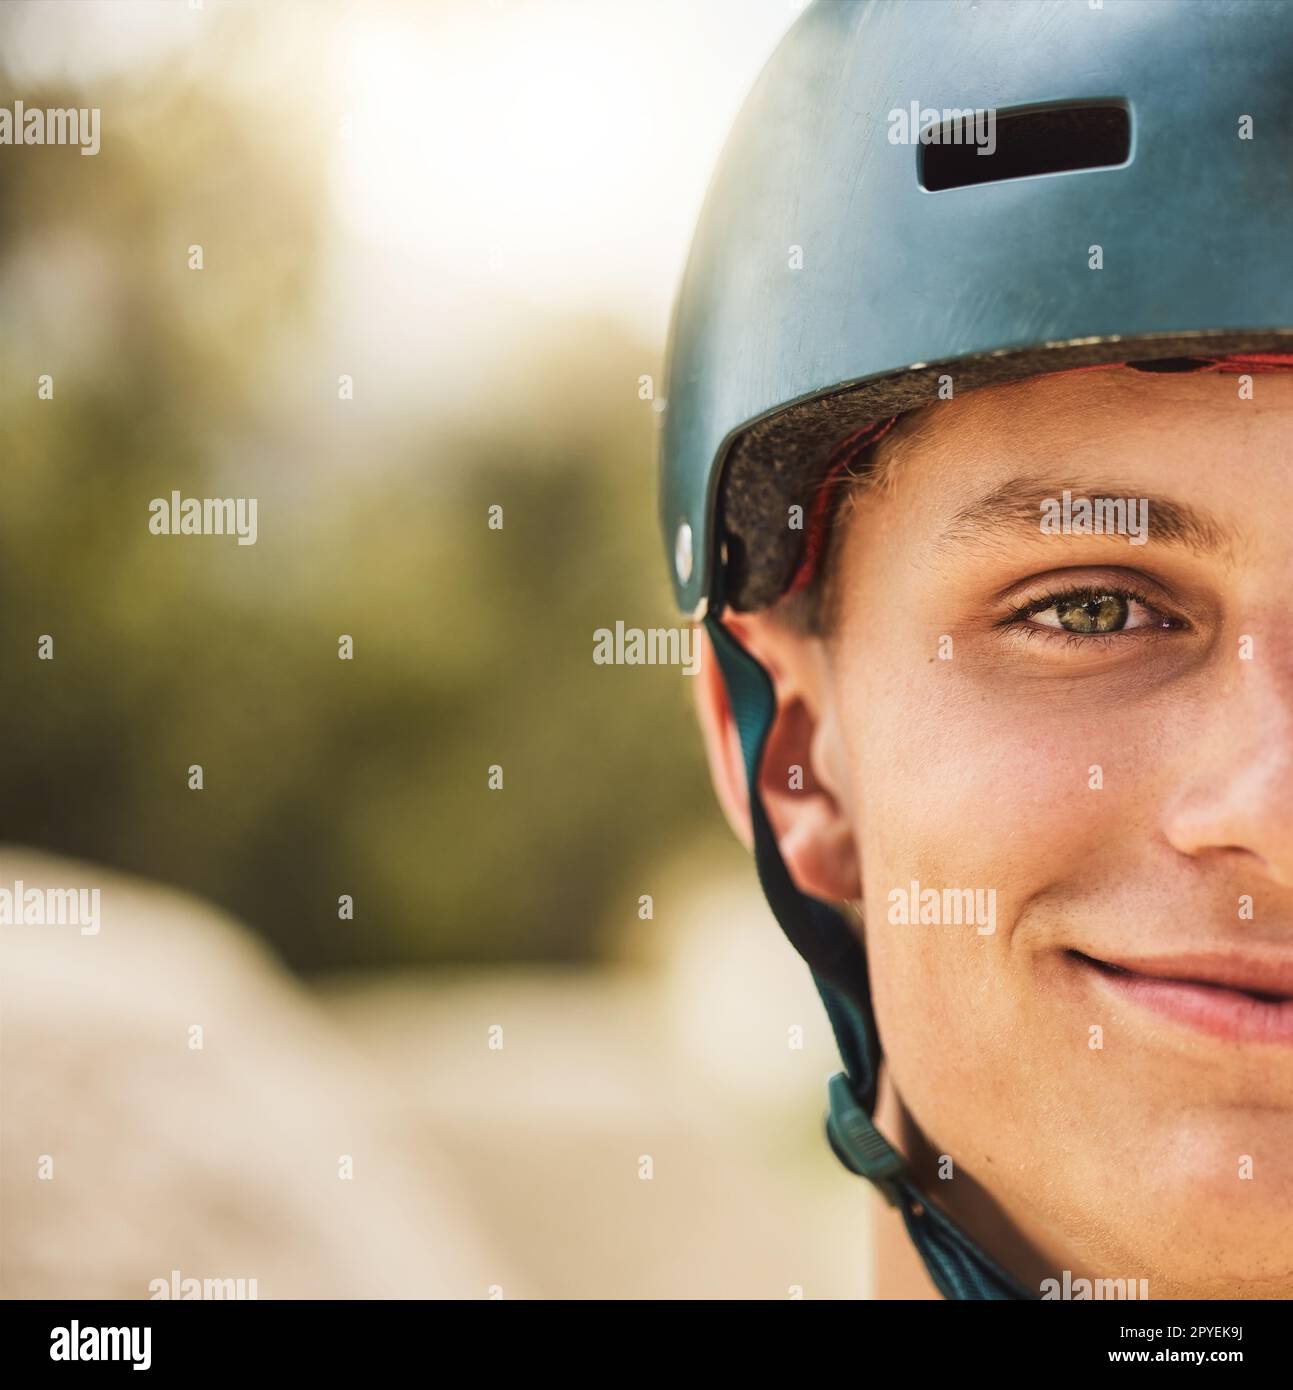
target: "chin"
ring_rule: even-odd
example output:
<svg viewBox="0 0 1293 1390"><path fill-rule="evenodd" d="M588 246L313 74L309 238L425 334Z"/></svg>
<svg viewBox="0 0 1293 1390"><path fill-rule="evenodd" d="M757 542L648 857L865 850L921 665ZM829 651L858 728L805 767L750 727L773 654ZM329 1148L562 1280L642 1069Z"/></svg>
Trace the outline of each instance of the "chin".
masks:
<svg viewBox="0 0 1293 1390"><path fill-rule="evenodd" d="M1118 1184L1105 1181L1089 1194L1091 1210L1098 1210L1103 1236L1096 1244L1120 1252L1101 1261L1117 1266L1110 1272L1147 1277L1152 1297L1245 1298L1288 1298L1293 1291L1293 1118L1287 1113L1236 1110L1225 1114L1201 1113L1173 1132L1142 1131L1123 1159L1110 1158L1130 1179ZM1134 1105L1116 1106L1116 1114L1134 1115Z"/></svg>

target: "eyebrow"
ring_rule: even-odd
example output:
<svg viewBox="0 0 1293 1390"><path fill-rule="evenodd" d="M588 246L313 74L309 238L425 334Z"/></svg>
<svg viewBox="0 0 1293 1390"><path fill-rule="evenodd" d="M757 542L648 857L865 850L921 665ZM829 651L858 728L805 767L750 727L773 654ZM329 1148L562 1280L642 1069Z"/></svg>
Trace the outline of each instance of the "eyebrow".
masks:
<svg viewBox="0 0 1293 1390"><path fill-rule="evenodd" d="M1066 489L1074 500L1143 500L1147 503L1148 539L1151 543L1181 546L1207 556L1216 556L1230 551L1237 536L1232 530L1207 511L1167 497L1144 496L1137 487L1117 483L1061 481L1033 477L1012 479L957 511L940 538L940 543L955 543L979 539L987 535L1031 529L1039 532L1043 503L1059 503Z"/></svg>

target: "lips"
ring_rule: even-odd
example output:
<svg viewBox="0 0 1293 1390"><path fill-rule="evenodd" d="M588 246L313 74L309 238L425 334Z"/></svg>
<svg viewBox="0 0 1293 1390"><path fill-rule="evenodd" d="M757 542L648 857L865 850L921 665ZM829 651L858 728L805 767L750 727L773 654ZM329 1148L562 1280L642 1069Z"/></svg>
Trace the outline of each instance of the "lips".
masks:
<svg viewBox="0 0 1293 1390"><path fill-rule="evenodd" d="M1098 978L1107 989L1136 1005L1214 1037L1232 1041L1293 1045L1293 958L1273 960L1226 953L1206 953L1167 957L1102 959L1073 950L1070 954Z"/></svg>

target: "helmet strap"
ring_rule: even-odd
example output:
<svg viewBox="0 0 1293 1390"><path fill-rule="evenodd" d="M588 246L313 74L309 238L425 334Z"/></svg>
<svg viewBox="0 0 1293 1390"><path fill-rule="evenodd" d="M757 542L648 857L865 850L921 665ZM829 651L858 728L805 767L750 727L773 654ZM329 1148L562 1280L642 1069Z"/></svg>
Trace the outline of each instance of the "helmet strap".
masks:
<svg viewBox="0 0 1293 1390"><path fill-rule="evenodd" d="M826 1133L833 1151L848 1170L868 1179L890 1203L901 1210L906 1228L938 1290L948 1299L1029 1300L1036 1296L1027 1292L914 1185L904 1158L875 1127L873 1117L882 1052L871 1006L865 947L836 908L800 892L789 875L759 794L759 771L776 710L775 690L766 671L721 623L717 607L704 620L725 684L745 763L756 866L765 896L781 928L808 965L827 1012L846 1071L831 1078Z"/></svg>

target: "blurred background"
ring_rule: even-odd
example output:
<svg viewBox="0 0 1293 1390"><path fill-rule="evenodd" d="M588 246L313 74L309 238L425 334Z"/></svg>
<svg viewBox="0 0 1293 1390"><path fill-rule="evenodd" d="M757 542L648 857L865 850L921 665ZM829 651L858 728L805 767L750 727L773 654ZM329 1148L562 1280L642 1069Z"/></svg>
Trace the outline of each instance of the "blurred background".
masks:
<svg viewBox="0 0 1293 1390"><path fill-rule="evenodd" d="M595 628L675 624L655 521L654 458L669 307L708 174L745 91L803 5L792 0L312 0L301 4L115 0L0 7L0 105L100 107L102 149L0 146L0 652L1 883L100 885L103 929L0 926L0 1294L144 1297L155 1276L254 1277L267 1296L856 1297L868 1292L866 1200L828 1152L821 1125L834 1048L808 975L772 921L710 795L685 676L675 667L594 665ZM172 494L258 498L258 542L149 534L148 502Z"/></svg>

